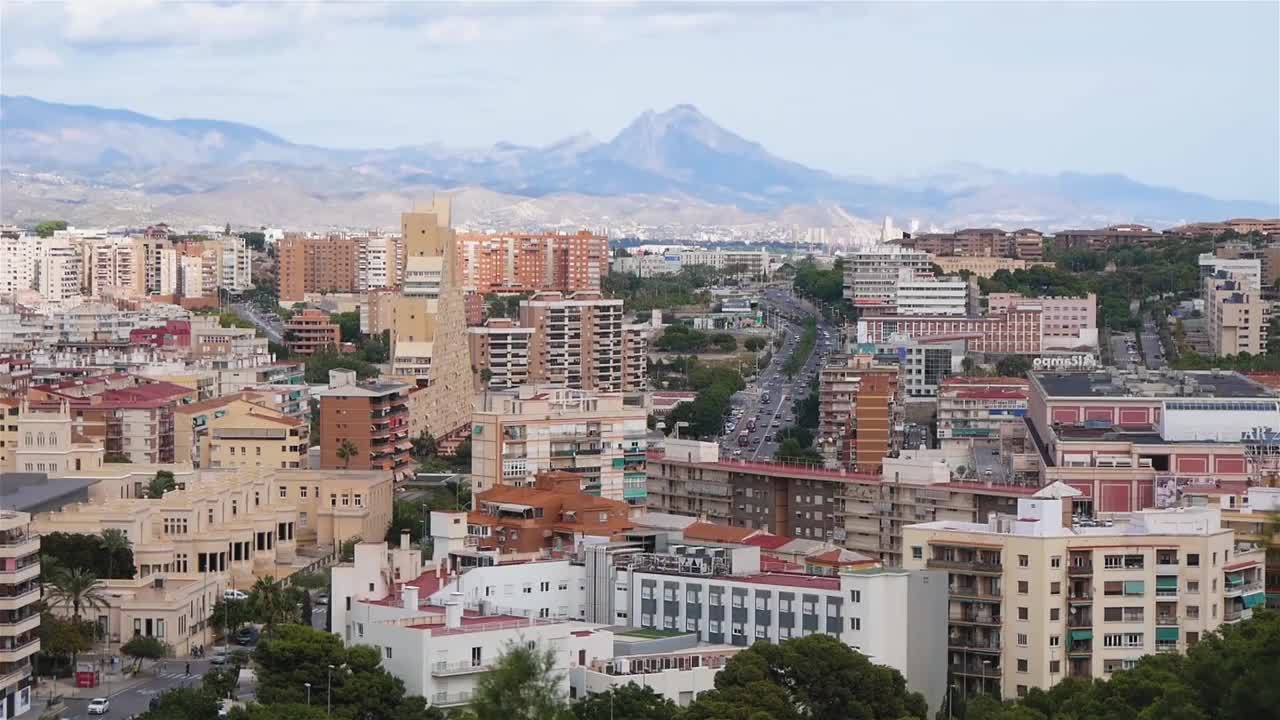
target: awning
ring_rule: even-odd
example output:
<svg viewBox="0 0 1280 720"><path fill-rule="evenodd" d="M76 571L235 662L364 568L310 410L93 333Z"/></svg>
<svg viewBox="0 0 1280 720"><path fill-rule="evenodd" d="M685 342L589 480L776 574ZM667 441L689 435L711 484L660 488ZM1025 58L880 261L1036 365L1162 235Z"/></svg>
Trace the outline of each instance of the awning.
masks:
<svg viewBox="0 0 1280 720"><path fill-rule="evenodd" d="M1263 592L1258 592L1248 595L1244 595L1242 599L1245 608L1255 608L1264 606L1266 602L1266 594Z"/></svg>
<svg viewBox="0 0 1280 720"><path fill-rule="evenodd" d="M1159 576L1156 580L1156 586L1157 590L1165 589L1172 590L1177 590L1178 586L1178 578L1175 576Z"/></svg>
<svg viewBox="0 0 1280 720"><path fill-rule="evenodd" d="M1124 581L1124 595L1143 595L1145 592L1145 586L1144 581Z"/></svg>
<svg viewBox="0 0 1280 720"><path fill-rule="evenodd" d="M1179 639L1179 628L1175 627L1158 627L1156 630L1156 642L1169 642L1176 643Z"/></svg>
<svg viewBox="0 0 1280 720"><path fill-rule="evenodd" d="M1092 631L1087 629L1083 630L1070 630L1070 640L1074 642L1077 641L1088 641L1092 640Z"/></svg>
<svg viewBox="0 0 1280 720"><path fill-rule="evenodd" d="M1243 575L1237 571L1232 573L1228 573L1226 577L1226 585L1229 587L1234 587L1244 585L1245 581Z"/></svg>
<svg viewBox="0 0 1280 720"><path fill-rule="evenodd" d="M498 508L500 511L522 513L532 509L531 506L512 503L497 503Z"/></svg>

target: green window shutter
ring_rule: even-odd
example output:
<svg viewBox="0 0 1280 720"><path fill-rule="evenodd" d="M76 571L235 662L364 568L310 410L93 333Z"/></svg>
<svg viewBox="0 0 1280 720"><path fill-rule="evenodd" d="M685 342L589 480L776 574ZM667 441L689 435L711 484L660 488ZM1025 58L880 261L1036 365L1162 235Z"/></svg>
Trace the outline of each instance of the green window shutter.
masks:
<svg viewBox="0 0 1280 720"><path fill-rule="evenodd" d="M1255 608L1264 606L1266 601L1266 595L1263 591L1251 594L1242 597L1245 608Z"/></svg>
<svg viewBox="0 0 1280 720"><path fill-rule="evenodd" d="M1124 581L1124 595L1143 595L1145 591L1145 586L1144 581Z"/></svg>
<svg viewBox="0 0 1280 720"><path fill-rule="evenodd" d="M613 458L612 461L612 469L622 469L625 462L623 458Z"/></svg>
<svg viewBox="0 0 1280 720"><path fill-rule="evenodd" d="M1177 590L1178 586L1178 578L1175 576L1159 576L1156 581L1156 587L1158 590L1165 589Z"/></svg>
<svg viewBox="0 0 1280 720"><path fill-rule="evenodd" d="M1176 643L1179 639L1179 629L1175 627L1164 627L1156 629L1156 638L1157 642L1171 642Z"/></svg>
<svg viewBox="0 0 1280 720"><path fill-rule="evenodd" d="M1077 641L1087 641L1092 640L1092 630L1070 630L1070 640L1074 642Z"/></svg>

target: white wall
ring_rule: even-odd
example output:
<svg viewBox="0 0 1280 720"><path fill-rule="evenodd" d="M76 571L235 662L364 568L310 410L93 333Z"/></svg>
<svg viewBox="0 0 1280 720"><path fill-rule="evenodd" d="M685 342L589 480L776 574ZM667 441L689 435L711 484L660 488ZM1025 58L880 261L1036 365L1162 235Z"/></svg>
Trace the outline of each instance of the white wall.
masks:
<svg viewBox="0 0 1280 720"><path fill-rule="evenodd" d="M462 574L454 585L443 587L429 598L433 603L443 604L454 589L462 593L464 602L469 607L476 607L483 603L493 612L537 617L542 616L583 618L585 595L585 570L583 566L564 560L525 563L474 568Z"/></svg>

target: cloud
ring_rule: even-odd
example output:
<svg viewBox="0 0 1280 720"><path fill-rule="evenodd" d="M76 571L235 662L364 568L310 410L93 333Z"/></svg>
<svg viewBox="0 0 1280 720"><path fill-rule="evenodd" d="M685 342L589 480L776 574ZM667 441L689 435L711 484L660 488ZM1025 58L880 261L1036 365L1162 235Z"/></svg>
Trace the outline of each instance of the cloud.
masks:
<svg viewBox="0 0 1280 720"><path fill-rule="evenodd" d="M13 54L11 62L14 67L31 70L41 70L57 68L62 66L62 61L58 54L43 46L33 46L20 49Z"/></svg>

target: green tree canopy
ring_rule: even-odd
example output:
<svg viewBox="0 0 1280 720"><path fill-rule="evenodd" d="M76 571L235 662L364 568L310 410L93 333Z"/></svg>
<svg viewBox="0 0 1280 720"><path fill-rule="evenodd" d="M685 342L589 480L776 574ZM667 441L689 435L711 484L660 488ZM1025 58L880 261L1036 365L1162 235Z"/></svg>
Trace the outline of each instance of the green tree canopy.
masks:
<svg viewBox="0 0 1280 720"><path fill-rule="evenodd" d="M40 553L46 576L53 577L55 568L79 568L89 571L95 578L112 579L132 579L135 573L133 552L129 546L121 547L115 544L109 549L103 544L103 536L78 533L53 532L42 535Z"/></svg>
<svg viewBox="0 0 1280 720"><path fill-rule="evenodd" d="M631 682L612 690L601 693L590 694L573 704L572 711L576 720L678 720L682 715L681 709L674 703L649 688Z"/></svg>
<svg viewBox="0 0 1280 720"><path fill-rule="evenodd" d="M35 233L40 237L44 238L51 237L55 231L66 230L68 226L67 220L46 220L37 224L34 229Z"/></svg>
<svg viewBox="0 0 1280 720"><path fill-rule="evenodd" d="M339 326L340 330L340 338L342 342L361 343L362 335L360 328L360 315L358 311L335 313L330 315L330 321Z"/></svg>
<svg viewBox="0 0 1280 720"><path fill-rule="evenodd" d="M553 652L534 650L522 644L513 646L500 657L490 672L483 675L477 685L470 710L475 720L572 720L574 716L561 696L559 675L555 669L555 658Z"/></svg>
<svg viewBox="0 0 1280 720"><path fill-rule="evenodd" d="M143 714L140 720L217 720L219 707L218 697L203 689L187 688L180 688L167 691L158 696L159 706Z"/></svg>
<svg viewBox="0 0 1280 720"><path fill-rule="evenodd" d="M176 488L176 480L173 472L168 470L158 470L148 485L148 497L155 499L161 498L164 494L173 490Z"/></svg>
<svg viewBox="0 0 1280 720"><path fill-rule="evenodd" d="M120 652L124 655L131 658L140 665L143 660L157 660L166 656L168 649L164 642L156 638L142 635L135 635L120 647Z"/></svg>
<svg viewBox="0 0 1280 720"><path fill-rule="evenodd" d="M759 642L730 659L715 680L715 689L699 696L687 710L686 720L862 720L915 718L925 720L928 708L924 696L909 691L901 674L893 668L875 664L834 637L826 635L812 635L775 644Z"/></svg>

